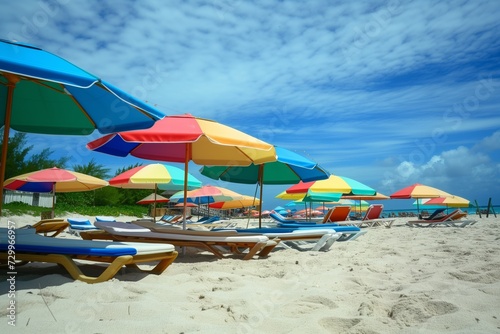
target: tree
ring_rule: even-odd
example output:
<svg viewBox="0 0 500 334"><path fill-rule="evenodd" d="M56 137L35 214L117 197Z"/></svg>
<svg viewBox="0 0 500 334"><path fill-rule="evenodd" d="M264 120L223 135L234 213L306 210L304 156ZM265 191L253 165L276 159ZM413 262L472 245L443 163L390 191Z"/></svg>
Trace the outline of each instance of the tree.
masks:
<svg viewBox="0 0 500 334"><path fill-rule="evenodd" d="M75 206L82 205L86 206L107 205L111 205L119 203L120 195L108 187L103 188L91 191L74 193L60 193L58 196L58 200L62 203ZM101 164L99 164L92 158L90 162L84 165L73 165L73 171L103 179L107 179L109 177L110 169Z"/></svg>
<svg viewBox="0 0 500 334"><path fill-rule="evenodd" d="M50 157L54 152L48 148L46 148L39 153L30 155L30 153L33 149L33 145L28 145L27 134L25 133L16 132L14 136L10 137L7 149L7 157L5 179L22 174L42 169L49 168L56 166L60 168L65 168L66 165L70 158L68 157L62 157L58 159L51 159ZM0 144L0 150L3 145L3 140Z"/></svg>

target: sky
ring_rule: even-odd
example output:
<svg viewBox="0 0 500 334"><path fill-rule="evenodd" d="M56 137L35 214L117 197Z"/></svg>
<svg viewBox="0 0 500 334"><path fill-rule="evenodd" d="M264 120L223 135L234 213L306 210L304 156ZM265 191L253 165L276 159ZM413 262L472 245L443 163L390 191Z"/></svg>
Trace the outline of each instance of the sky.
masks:
<svg viewBox="0 0 500 334"><path fill-rule="evenodd" d="M292 150L317 162L331 173L357 180L387 195L415 183L426 184L485 205L491 196L495 205L500 204L500 22L500 4L497 0L451 1L374 1L366 2L336 1L257 1L227 0L195 1L129 0L119 1L28 0L11 2L0 12L0 38L30 43L60 56L170 115L187 113L223 123L270 143ZM54 152L53 157L72 155L68 167L93 160L113 170L136 163L153 163L131 157L120 158L89 151L84 144L101 136L95 132L87 137L28 135L35 154L49 146ZM199 174L200 165L190 164L188 171L204 183L225 187L249 195L254 195L256 187L211 180ZM273 197L291 185L264 186L263 209L269 209L288 203ZM412 200L390 200L382 202L387 209L411 208Z"/></svg>

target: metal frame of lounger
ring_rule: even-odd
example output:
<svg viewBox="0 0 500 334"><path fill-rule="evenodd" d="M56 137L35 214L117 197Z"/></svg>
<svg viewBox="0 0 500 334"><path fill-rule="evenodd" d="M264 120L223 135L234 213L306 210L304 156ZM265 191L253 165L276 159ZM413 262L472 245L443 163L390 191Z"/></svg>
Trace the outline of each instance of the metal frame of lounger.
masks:
<svg viewBox="0 0 500 334"><path fill-rule="evenodd" d="M244 255L243 260L247 260L252 259L255 255L261 258L267 257L272 250L282 241L278 238L270 239L261 235L238 235L236 231L220 232L179 230L157 225L153 223L140 221L133 224L152 230L148 235L141 236L141 231L133 235L130 233L114 233L110 230L102 231L89 231L80 233L81 237L86 240L105 240L135 242L166 243L181 247L193 247L211 252L218 258L224 258L224 255L217 246L227 247L232 254L239 255ZM253 241L249 241L247 237L260 237ZM233 240L229 241L223 239L230 236ZM106 229L105 223L100 225L100 227ZM248 250L248 252L242 251L240 249ZM192 239L188 239L191 235Z"/></svg>

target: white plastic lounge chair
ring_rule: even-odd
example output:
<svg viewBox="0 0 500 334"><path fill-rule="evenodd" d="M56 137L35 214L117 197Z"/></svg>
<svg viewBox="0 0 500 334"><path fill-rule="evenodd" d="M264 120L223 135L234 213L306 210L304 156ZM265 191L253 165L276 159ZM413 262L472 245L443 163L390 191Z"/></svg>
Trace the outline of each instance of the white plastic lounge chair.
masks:
<svg viewBox="0 0 500 334"><path fill-rule="evenodd" d="M75 280L79 280L89 283L96 283L108 280L115 276L120 269L124 266L137 268L137 263L160 261L151 271L156 274L162 273L178 256L174 246L168 244L126 243L80 240L45 237L36 233L35 229L15 229L15 256L9 252L8 232L8 228L0 228L0 263L10 265L15 261L24 261L16 264L16 266L30 262L39 262L56 263L64 267ZM88 276L81 271L75 259L95 262L110 263L99 276Z"/></svg>
<svg viewBox="0 0 500 334"><path fill-rule="evenodd" d="M262 235L240 235L235 231L214 232L212 231L195 231L174 229L150 222L142 221L138 221L133 224L116 222L100 222L95 224L103 231L95 231L83 232L79 235L84 239L94 239L137 242L167 243L182 247L194 247L212 252L216 257L223 258L224 256L217 246L227 247L232 254L239 255L243 253L239 249L244 249L249 250L242 259L247 260L251 259L256 255L260 257L266 257L280 241L278 238L271 240L267 237Z"/></svg>
<svg viewBox="0 0 500 334"><path fill-rule="evenodd" d="M247 233L261 234L270 238L270 239L279 238L281 241L280 245L286 248L294 248L302 251L306 250L319 251L328 251L336 240L342 236L342 233L338 233L332 229L316 229L304 230L280 228L252 228L248 229L217 229L214 231L230 231L234 230L241 234L249 234ZM302 247L306 244L312 245L312 247Z"/></svg>

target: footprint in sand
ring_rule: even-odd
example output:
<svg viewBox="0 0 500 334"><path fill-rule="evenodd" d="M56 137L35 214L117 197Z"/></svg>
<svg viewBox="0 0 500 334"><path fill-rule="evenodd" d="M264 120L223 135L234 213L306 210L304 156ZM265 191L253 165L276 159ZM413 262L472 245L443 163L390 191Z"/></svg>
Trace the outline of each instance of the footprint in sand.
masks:
<svg viewBox="0 0 500 334"><path fill-rule="evenodd" d="M450 272L449 274L455 278L464 281L472 282L477 283L489 284L497 282L500 278L500 271L486 271L480 272L469 270L471 271L466 271Z"/></svg>
<svg viewBox="0 0 500 334"><path fill-rule="evenodd" d="M326 308L333 309L338 307L336 303L329 299L321 296L308 296L284 307L283 310L287 310L283 314L288 317L294 318L299 315L308 314L315 311L319 309L323 310Z"/></svg>
<svg viewBox="0 0 500 334"><path fill-rule="evenodd" d="M328 317L322 319L318 322L323 328L331 333L344 333L348 331L362 321L361 319L353 318L342 318L332 317Z"/></svg>
<svg viewBox="0 0 500 334"><path fill-rule="evenodd" d="M454 305L444 301L428 300L427 298L419 297L407 297L405 296L398 301L392 308L388 315L402 325L407 326L411 326L420 324L432 317L456 312L459 308Z"/></svg>

